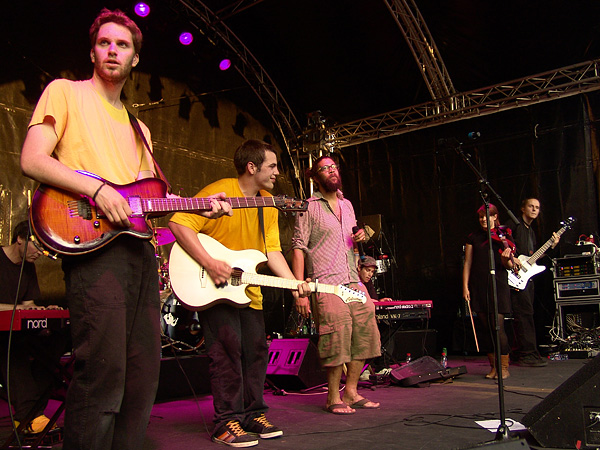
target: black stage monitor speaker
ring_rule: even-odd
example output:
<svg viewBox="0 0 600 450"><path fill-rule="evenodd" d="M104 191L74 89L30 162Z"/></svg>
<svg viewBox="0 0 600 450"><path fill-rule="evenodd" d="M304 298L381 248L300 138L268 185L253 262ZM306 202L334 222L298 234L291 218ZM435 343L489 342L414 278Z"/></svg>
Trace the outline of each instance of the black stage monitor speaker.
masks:
<svg viewBox="0 0 600 450"><path fill-rule="evenodd" d="M308 338L306 339L276 339L271 342L268 355L267 377L276 387L289 390L300 390L326 383L326 371L320 367L318 356L318 351L315 344Z"/></svg>
<svg viewBox="0 0 600 450"><path fill-rule="evenodd" d="M563 448L598 448L600 444L600 392L599 388L600 378L600 356L596 356L552 392L541 402L530 410L524 417L522 422L528 429L530 433L542 447Z"/></svg>

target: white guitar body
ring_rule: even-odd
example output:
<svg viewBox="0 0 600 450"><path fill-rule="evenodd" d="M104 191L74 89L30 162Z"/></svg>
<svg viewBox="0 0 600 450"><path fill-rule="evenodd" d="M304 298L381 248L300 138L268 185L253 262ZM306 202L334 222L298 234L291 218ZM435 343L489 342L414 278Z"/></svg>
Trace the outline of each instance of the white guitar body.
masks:
<svg viewBox="0 0 600 450"><path fill-rule="evenodd" d="M205 309L219 303L227 302L237 307L244 307L250 304L250 300L245 293L246 285L268 286L296 290L300 281L259 274L255 273L257 265L267 261L266 255L257 250L252 249L235 251L229 249L213 238L199 232L198 239L207 252L215 258L226 262L234 269L229 281L225 286L217 287L206 271L176 242L172 248L169 261L169 276L172 288L179 300L190 309L197 310ZM313 292L320 292L333 293L347 303L353 301L366 302L366 295L362 292L340 285L336 286L310 282L309 286Z"/></svg>
<svg viewBox="0 0 600 450"><path fill-rule="evenodd" d="M518 258L521 263L521 268L517 274L510 270L508 272L508 282L510 287L521 290L525 289L526 286L530 278L544 271L547 267L534 263L531 266L528 262L528 257L524 255L520 255Z"/></svg>
<svg viewBox="0 0 600 450"><path fill-rule="evenodd" d="M521 290L525 288L530 278L544 271L546 267L544 266L537 265L536 262L553 244L553 238L550 238L546 243L539 248L532 256L528 257L524 255L520 255L518 258L521 263L521 267L516 275L512 270L508 269L508 283L510 287ZM562 227L555 233L560 236L568 229L570 229L575 220L573 217L569 217L565 221L561 222Z"/></svg>

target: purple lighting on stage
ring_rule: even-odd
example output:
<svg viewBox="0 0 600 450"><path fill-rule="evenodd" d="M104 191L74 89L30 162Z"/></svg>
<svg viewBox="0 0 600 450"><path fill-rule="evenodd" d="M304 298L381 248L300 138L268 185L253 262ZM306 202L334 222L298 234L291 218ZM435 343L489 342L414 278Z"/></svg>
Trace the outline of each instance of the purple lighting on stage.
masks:
<svg viewBox="0 0 600 450"><path fill-rule="evenodd" d="M219 64L219 66L220 70L224 71L230 68L231 66L231 61L228 59L223 59Z"/></svg>
<svg viewBox="0 0 600 450"><path fill-rule="evenodd" d="M134 9L136 14L141 17L145 17L149 15L150 11L150 7L146 4L141 2L136 4Z"/></svg>
<svg viewBox="0 0 600 450"><path fill-rule="evenodd" d="M179 39L180 43L184 45L189 45L192 43L193 39L193 35L189 32L184 32L180 34Z"/></svg>

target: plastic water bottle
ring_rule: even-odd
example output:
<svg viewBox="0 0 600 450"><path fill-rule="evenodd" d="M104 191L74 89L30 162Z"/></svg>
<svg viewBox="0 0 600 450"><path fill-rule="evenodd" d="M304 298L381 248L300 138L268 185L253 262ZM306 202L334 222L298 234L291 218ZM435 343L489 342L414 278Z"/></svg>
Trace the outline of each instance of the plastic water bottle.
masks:
<svg viewBox="0 0 600 450"><path fill-rule="evenodd" d="M406 364L407 364L411 362L411 353L407 353L406 356L406 362L405 360Z"/></svg>
<svg viewBox="0 0 600 450"><path fill-rule="evenodd" d="M442 350L441 360L441 364L443 368L447 368L447 350L448 349L444 348Z"/></svg>

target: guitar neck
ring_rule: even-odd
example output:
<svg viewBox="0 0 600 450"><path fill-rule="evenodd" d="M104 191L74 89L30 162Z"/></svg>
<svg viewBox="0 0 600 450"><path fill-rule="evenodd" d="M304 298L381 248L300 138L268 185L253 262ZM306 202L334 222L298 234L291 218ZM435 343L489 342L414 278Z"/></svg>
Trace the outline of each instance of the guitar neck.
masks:
<svg viewBox="0 0 600 450"><path fill-rule="evenodd" d="M272 287L296 290L298 286L302 281L291 279L281 278L274 276L243 272L241 275L240 280L242 284L258 285L259 286ZM315 292L317 286L319 291L318 292L336 294L335 290L336 286L318 283L318 286L313 282L308 283L308 284L312 292Z"/></svg>
<svg viewBox="0 0 600 450"><path fill-rule="evenodd" d="M202 198L198 197L188 198L174 197L176 198L136 198L135 201L139 201L141 209L145 214L152 213L166 213L182 211L206 211L212 209L211 198ZM232 208L236 209L245 208L270 207L276 206L275 201L273 197L228 197L223 200L230 204Z"/></svg>
<svg viewBox="0 0 600 450"><path fill-rule="evenodd" d="M529 265L533 265L551 246L553 242L553 238L550 238L546 243L539 248L530 258L528 258L527 262ZM559 237L566 231L567 227L562 227L561 229L556 232L556 233Z"/></svg>

